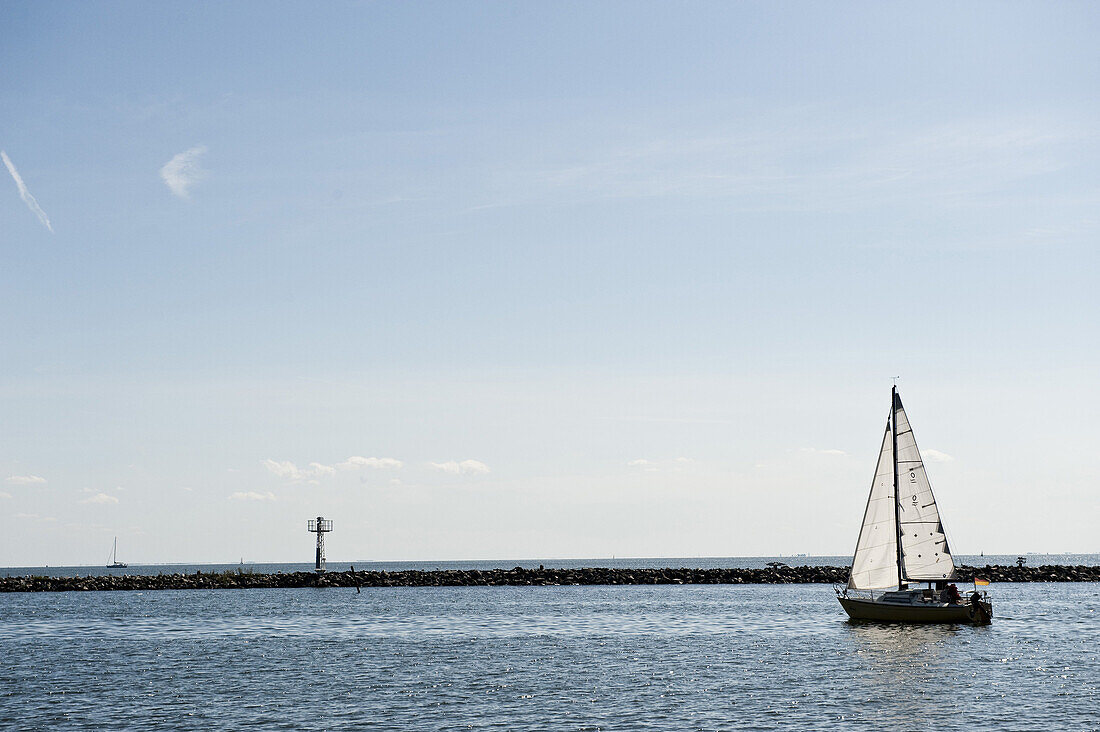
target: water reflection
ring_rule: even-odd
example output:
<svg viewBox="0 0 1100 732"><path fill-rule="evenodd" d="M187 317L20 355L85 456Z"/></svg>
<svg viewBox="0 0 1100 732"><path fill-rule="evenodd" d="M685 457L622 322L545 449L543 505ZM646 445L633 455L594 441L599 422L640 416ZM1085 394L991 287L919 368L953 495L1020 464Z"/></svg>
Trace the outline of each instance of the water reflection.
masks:
<svg viewBox="0 0 1100 732"><path fill-rule="evenodd" d="M861 672L855 676L856 688L877 719L899 724L904 721L910 724L923 720L932 727L946 715L963 712L963 695L958 684L958 653L980 628L958 625L912 625L860 623L844 622L844 635L859 663Z"/></svg>

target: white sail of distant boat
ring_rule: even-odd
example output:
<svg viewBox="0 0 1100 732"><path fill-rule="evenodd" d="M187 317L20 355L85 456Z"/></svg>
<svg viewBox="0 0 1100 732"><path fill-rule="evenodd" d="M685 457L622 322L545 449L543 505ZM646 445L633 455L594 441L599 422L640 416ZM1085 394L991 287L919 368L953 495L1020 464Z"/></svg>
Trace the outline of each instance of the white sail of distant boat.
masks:
<svg viewBox="0 0 1100 732"><path fill-rule="evenodd" d="M900 586L909 581L941 581L955 578L955 568L937 507L913 433L899 396L894 392L891 412L897 436L888 422L853 561L848 588L862 590L883 589ZM896 464L893 458L895 438L897 454Z"/></svg>

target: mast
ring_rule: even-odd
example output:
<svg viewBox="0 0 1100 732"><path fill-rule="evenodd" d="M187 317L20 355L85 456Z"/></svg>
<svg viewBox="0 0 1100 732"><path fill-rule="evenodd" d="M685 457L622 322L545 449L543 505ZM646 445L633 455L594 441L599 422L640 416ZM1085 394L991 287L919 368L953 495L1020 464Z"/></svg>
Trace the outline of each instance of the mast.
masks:
<svg viewBox="0 0 1100 732"><path fill-rule="evenodd" d="M897 451L897 392L896 385L892 387L891 406L892 453L893 471L893 493L896 539L897 563L899 583L899 590L908 588L904 572L899 496L899 485Z"/></svg>

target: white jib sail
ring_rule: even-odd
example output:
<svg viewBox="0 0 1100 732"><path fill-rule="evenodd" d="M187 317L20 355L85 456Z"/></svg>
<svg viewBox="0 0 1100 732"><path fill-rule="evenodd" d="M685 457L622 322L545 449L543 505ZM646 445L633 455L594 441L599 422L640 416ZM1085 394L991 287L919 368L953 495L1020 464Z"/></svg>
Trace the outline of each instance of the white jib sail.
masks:
<svg viewBox="0 0 1100 732"><path fill-rule="evenodd" d="M892 447L892 436L889 425L886 430L854 556L848 584L848 588L865 590L895 587L900 583L897 560L897 532L895 522Z"/></svg>
<svg viewBox="0 0 1100 732"><path fill-rule="evenodd" d="M955 568L933 493L910 425L898 395L896 402L898 483L898 497L904 576L908 580L933 581L955 578Z"/></svg>

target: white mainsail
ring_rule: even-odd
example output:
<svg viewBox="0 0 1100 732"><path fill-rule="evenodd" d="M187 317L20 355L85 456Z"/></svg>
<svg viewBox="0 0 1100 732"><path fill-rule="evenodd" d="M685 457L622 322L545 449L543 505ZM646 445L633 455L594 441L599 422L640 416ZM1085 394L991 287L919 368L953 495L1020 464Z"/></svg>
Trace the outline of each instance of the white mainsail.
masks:
<svg viewBox="0 0 1100 732"><path fill-rule="evenodd" d="M898 510L902 550L903 578L908 580L935 581L955 578L955 568L933 493L912 431L899 396L895 394L894 410L897 434Z"/></svg>
<svg viewBox="0 0 1100 732"><path fill-rule="evenodd" d="M899 569L897 559L897 536L894 494L894 476L891 429L888 423L870 492L848 582L848 588L864 590L879 589L899 586Z"/></svg>

